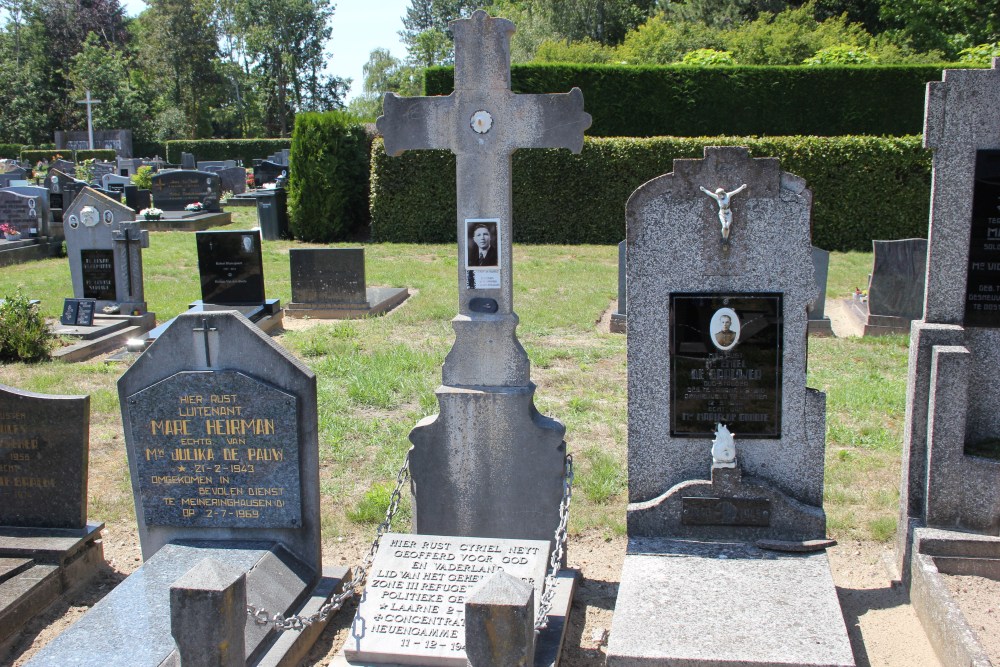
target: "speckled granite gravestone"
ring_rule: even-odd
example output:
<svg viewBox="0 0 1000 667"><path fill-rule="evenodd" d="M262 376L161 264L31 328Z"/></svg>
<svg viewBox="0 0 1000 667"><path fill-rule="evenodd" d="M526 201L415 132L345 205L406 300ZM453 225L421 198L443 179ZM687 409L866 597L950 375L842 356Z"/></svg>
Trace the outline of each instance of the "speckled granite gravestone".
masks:
<svg viewBox="0 0 1000 667"><path fill-rule="evenodd" d="M579 153L589 121L579 88L567 94L519 95L510 90L510 37L515 27L509 20L492 18L479 9L469 18L450 23L455 39L455 90L450 96L401 98L389 92L384 99L384 114L376 121L390 156L414 149L449 149L457 154L458 315L452 320L457 338L443 365L443 383L436 391L441 413L422 419L410 434L415 537L438 535L554 543L567 467L563 424L541 415L534 406L528 358L514 333L519 320L513 309L511 155L517 148L565 147ZM555 645L555 661L565 630L575 575L545 590L557 591L548 630L539 637L539 646ZM360 660L429 664L425 656L424 655L358 656ZM464 661L464 641L450 648L452 663ZM434 568L431 554L418 560L419 568ZM435 620L445 625L449 617L442 615ZM456 540L459 545L476 541Z"/></svg>
<svg viewBox="0 0 1000 667"><path fill-rule="evenodd" d="M291 275L292 300L285 309L285 314L290 317L305 317L325 319L340 319L357 318L382 314L403 302L409 295L408 288L366 287L364 248L294 248L289 251Z"/></svg>
<svg viewBox="0 0 1000 667"><path fill-rule="evenodd" d="M144 565L34 659L32 665L160 665L176 652L171 634L170 585L206 557L247 572L247 601L274 614L311 613L345 574L344 568L323 572L320 542L318 436L315 375L237 312L181 313L118 380L124 434ZM269 652L286 653L272 628L245 617L245 652L256 659ZM287 664L296 664L326 624L318 623L302 634L290 633L280 641L297 642ZM134 641L122 641L121 618L130 618L127 636ZM278 664L273 653L263 664Z"/></svg>
<svg viewBox="0 0 1000 667"><path fill-rule="evenodd" d="M1000 383L996 382L1000 367L1000 217L996 211L1000 201L1000 120L1000 59L993 59L992 69L944 70L942 81L928 83L923 144L934 152L923 319L912 323L911 333L897 555L903 581L910 585L915 608L925 600L927 570L917 565L926 555L949 555L951 563L975 564L973 556L1000 558L1000 445Z"/></svg>
<svg viewBox="0 0 1000 667"><path fill-rule="evenodd" d="M377 124L390 156L414 149L445 148L457 153L458 315L452 320L457 339L443 366L443 384L437 391L441 413L422 420L411 433L415 528L418 533L551 540L558 521L565 458L564 425L538 413L533 404L534 385L530 381L528 357L514 333L519 319L513 310L511 219L511 154L519 148L565 147L579 153L591 117L583 111L583 95L577 88L568 94L522 95L510 91L509 41L515 25L479 10L469 19L452 22L456 43L455 90L450 96L402 98L390 93L385 96L384 111ZM483 269L473 263L473 229L481 225L492 231L492 265Z"/></svg>
<svg viewBox="0 0 1000 667"><path fill-rule="evenodd" d="M628 546L608 649L608 666L663 665L854 664L825 553L777 554L757 548L760 541L780 541L785 548L801 548L825 537L825 515L822 509L825 436L825 395L806 387L807 307L817 295L810 245L811 193L801 178L783 171L775 158L751 158L744 147L705 147L704 159L674 160L674 171L647 182L632 194L626 206L627 240L629 465ZM734 434L735 458L727 454L722 424Z"/></svg>
<svg viewBox="0 0 1000 667"><path fill-rule="evenodd" d="M84 188L64 212L64 230L75 298L96 298L98 312L109 306L117 306L121 314L144 313L148 310L144 297L142 255L141 250L149 245L148 232L141 229L132 209L90 188Z"/></svg>
<svg viewBox="0 0 1000 667"><path fill-rule="evenodd" d="M87 501L90 403L89 396L66 396L39 394L0 385L0 567L0 645L65 591L85 583L104 567L103 548L100 537L104 524L87 522ZM0 651L0 660L8 656Z"/></svg>

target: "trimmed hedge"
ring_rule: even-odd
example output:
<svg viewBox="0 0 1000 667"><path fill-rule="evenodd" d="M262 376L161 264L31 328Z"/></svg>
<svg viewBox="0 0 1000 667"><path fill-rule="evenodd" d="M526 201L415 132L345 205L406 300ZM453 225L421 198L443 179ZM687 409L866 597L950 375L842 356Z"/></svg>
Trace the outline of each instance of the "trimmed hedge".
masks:
<svg viewBox="0 0 1000 667"><path fill-rule="evenodd" d="M180 164L182 152L192 153L198 161L235 159L242 160L245 167L251 167L254 159L262 159L271 154L290 147L292 140L288 138L268 138L266 139L213 139L191 140L172 140L166 142L166 161L172 164Z"/></svg>
<svg viewBox="0 0 1000 667"><path fill-rule="evenodd" d="M831 136L852 135L909 135L923 131L923 108L927 81L940 81L944 65L811 67L797 66L746 66L724 67L528 64L511 66L512 90L519 93L543 93L566 92L576 85L584 92L585 110L594 117L588 135L609 137L803 135ZM425 94L446 95L454 89L452 67L438 67L425 70Z"/></svg>
<svg viewBox="0 0 1000 667"><path fill-rule="evenodd" d="M95 149L93 150L79 150L75 151L75 161L78 162L89 159L94 159L104 161L115 161L118 153L112 149Z"/></svg>
<svg viewBox="0 0 1000 667"><path fill-rule="evenodd" d="M22 146L21 144L10 144L0 143L0 158L5 159L19 159L21 154Z"/></svg>
<svg viewBox="0 0 1000 667"><path fill-rule="evenodd" d="M369 223L368 200L368 176L370 160L371 139L360 124L346 112L333 111L322 113L301 113L296 115L291 147L293 158L290 162L289 185L289 222L294 238L314 242L328 242L348 239Z"/></svg>
<svg viewBox="0 0 1000 667"><path fill-rule="evenodd" d="M117 154L116 150L110 149L79 150L75 151L68 149L52 149L21 150L21 160L33 165L42 160L52 161L60 157L67 160L75 162L79 162L86 159L96 159L106 161L115 161Z"/></svg>
<svg viewBox="0 0 1000 667"><path fill-rule="evenodd" d="M926 238L930 189L931 153L921 147L921 137L783 137L755 138L731 137L586 138L582 154L574 155L564 150L520 150L513 156L513 241L525 243L617 244L625 237L625 201L640 184L671 170L674 158L702 158L705 145L746 145L753 157L779 157L782 169L805 178L813 194L813 244L826 249L870 251L872 239ZM379 139L372 149L372 239L381 242L456 242L455 158L449 151L413 151L391 159Z"/></svg>

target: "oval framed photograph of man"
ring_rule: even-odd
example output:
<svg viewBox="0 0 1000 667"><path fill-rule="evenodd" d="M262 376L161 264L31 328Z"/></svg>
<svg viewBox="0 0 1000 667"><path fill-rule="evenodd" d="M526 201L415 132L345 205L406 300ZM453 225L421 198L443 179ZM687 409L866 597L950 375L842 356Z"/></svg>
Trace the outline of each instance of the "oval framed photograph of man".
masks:
<svg viewBox="0 0 1000 667"><path fill-rule="evenodd" d="M711 341L716 348L722 351L731 350L739 341L741 325L739 318L733 309L726 307L717 310L710 319L709 330Z"/></svg>
<svg viewBox="0 0 1000 667"><path fill-rule="evenodd" d="M466 266L471 270L488 268L499 269L499 219L466 219L466 235L467 239L466 250Z"/></svg>

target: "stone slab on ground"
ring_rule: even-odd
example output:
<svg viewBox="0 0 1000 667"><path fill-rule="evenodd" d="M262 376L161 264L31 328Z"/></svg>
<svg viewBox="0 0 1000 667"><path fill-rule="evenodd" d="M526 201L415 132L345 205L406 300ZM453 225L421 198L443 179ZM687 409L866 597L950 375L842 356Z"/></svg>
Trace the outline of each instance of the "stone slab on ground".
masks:
<svg viewBox="0 0 1000 667"><path fill-rule="evenodd" d="M176 645L171 635L170 586L200 560L211 558L247 571L248 604L284 613L297 610L302 602L299 591L306 581L300 571L308 569L278 545L229 543L207 546L192 543L166 545L69 629L36 654L28 664L35 666L98 665L105 667L159 666L172 657ZM273 638L266 627L258 626L248 615L245 636L248 653L262 650Z"/></svg>
<svg viewBox="0 0 1000 667"><path fill-rule="evenodd" d="M232 223L232 214L227 212L215 212L203 211L201 212L170 212L174 215L168 215L166 211L159 221L147 221L143 223L145 228L151 231L202 231Z"/></svg>
<svg viewBox="0 0 1000 667"><path fill-rule="evenodd" d="M534 667L551 667L559 665L563 655L563 651L570 625L570 612L580 578L580 570L564 569L559 572L556 579L556 591L552 601L548 626L536 635ZM393 663L347 660L341 648L328 664L328 667L402 667L401 663ZM351 641L349 630L347 642Z"/></svg>
<svg viewBox="0 0 1000 667"><path fill-rule="evenodd" d="M608 649L607 667L673 666L818 665L855 665L826 553L784 554L763 551L745 544L689 542L662 538L631 538L623 568Z"/></svg>
<svg viewBox="0 0 1000 667"><path fill-rule="evenodd" d="M290 302L284 310L285 315L292 318L334 319L354 319L383 314L393 309L408 298L409 292L407 288L367 287L365 302L356 304L344 303L304 303Z"/></svg>
<svg viewBox="0 0 1000 667"><path fill-rule="evenodd" d="M0 267L23 263L57 256L61 251L62 241L47 237L45 238L35 238L18 241L0 241Z"/></svg>

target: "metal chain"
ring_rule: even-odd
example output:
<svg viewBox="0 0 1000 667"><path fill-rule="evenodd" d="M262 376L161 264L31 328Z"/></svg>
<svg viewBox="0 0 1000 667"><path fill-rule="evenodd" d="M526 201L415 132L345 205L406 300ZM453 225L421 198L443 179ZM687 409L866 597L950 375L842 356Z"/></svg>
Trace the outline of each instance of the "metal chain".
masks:
<svg viewBox="0 0 1000 667"><path fill-rule="evenodd" d="M391 529L391 521L398 510L402 495L402 488L409 479L409 451L397 476L396 485L391 495L384 519L376 528L376 535L367 555L355 571L353 580L345 586L343 591L327 600L316 612L307 616L294 616L286 617L279 613L272 615L265 609L250 605L246 607L247 614L251 616L257 625L264 626L272 624L277 631L291 630L300 631L311 624L324 621L343 606L354 595L360 595L365 583L368 571L378 550L381 537Z"/></svg>
<svg viewBox="0 0 1000 667"><path fill-rule="evenodd" d="M550 569L545 579L543 592L539 604L538 614L535 624L536 633L547 628L549 620L548 616L555 593L557 575L562 565L562 561L568 536L567 528L572 491L572 485L574 476L572 454L567 454L566 458L563 491L563 497L559 508L560 520L555 532L555 545L550 560Z"/></svg>

